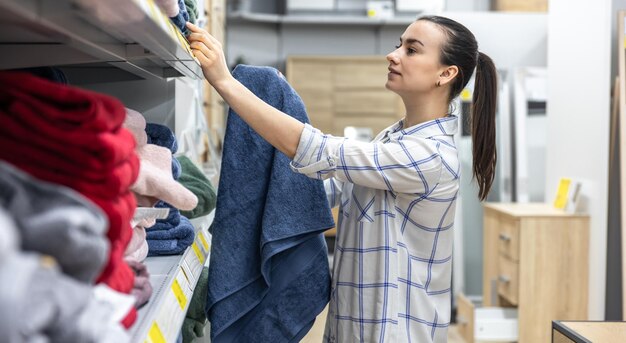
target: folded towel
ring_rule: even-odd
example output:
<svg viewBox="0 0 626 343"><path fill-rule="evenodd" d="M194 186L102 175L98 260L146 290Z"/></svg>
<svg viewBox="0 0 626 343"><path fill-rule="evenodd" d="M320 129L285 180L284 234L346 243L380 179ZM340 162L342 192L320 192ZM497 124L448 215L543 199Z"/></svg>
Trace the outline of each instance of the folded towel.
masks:
<svg viewBox="0 0 626 343"><path fill-rule="evenodd" d="M21 236L22 249L52 256L56 259L64 273L82 282L92 283L103 268L109 254L109 243L105 236L107 221L104 213L86 198L66 187L38 180L26 174L3 161L0 161L0 205L8 210L14 218Z"/></svg>
<svg viewBox="0 0 626 343"><path fill-rule="evenodd" d="M125 109L119 100L109 96L69 86L61 85L26 73L12 72L0 72L0 108L4 111L21 115L19 119L26 123L30 123L34 126L48 128L52 126L68 132L98 132L111 131L120 127L125 117Z"/></svg>
<svg viewBox="0 0 626 343"><path fill-rule="evenodd" d="M0 144L12 146L11 151L3 153L28 154L34 150L38 150L38 163L53 166L69 173L80 173L77 169L97 170L101 174L108 173L134 154L135 143L132 134L124 129L117 129L112 131L94 132L87 131L83 132L71 131L55 127L53 123L47 123L48 129L36 128L26 122L21 122L17 119L24 113L13 112L12 115L0 116L1 129Z"/></svg>
<svg viewBox="0 0 626 343"><path fill-rule="evenodd" d="M140 262L144 261L148 254L149 248L146 239L146 233L145 228L155 225L157 219L165 219L169 214L169 208L147 208L137 208L131 224L133 227L133 234L131 240L126 249L124 256L124 260L130 265L131 261L136 262ZM136 280L134 284L138 284Z"/></svg>
<svg viewBox="0 0 626 343"><path fill-rule="evenodd" d="M178 0L178 5L180 10L178 14L175 16L171 16L170 19L175 26L184 34L182 35L187 35L188 31L186 27L186 22L189 21L189 15L186 9L185 3L184 0Z"/></svg>
<svg viewBox="0 0 626 343"><path fill-rule="evenodd" d="M149 248L149 256L162 255L170 255L181 254L193 243L195 236L195 230L192 224L186 217L178 215L175 225L159 223L151 228L147 229L147 234L146 236ZM171 226L166 229L154 229L157 227Z"/></svg>
<svg viewBox="0 0 626 343"><path fill-rule="evenodd" d="M194 194L174 179L171 173L172 159L172 154L168 149L152 144L147 144L137 149L137 153L141 161L139 175L135 183L132 185L131 190L137 194L150 196L164 201L179 209L192 210L196 207L198 200Z"/></svg>
<svg viewBox="0 0 626 343"><path fill-rule="evenodd" d="M127 114L123 126L125 128L131 132L136 142L136 148L141 147L148 143L148 138L145 130L146 126L146 122L144 117L138 112L132 109L126 108L126 112Z"/></svg>
<svg viewBox="0 0 626 343"><path fill-rule="evenodd" d="M156 145L167 148L171 151L172 155L177 152L178 146L176 138L173 131L171 129L164 125L153 123L147 123L145 130L146 131L148 140L147 143Z"/></svg>
<svg viewBox="0 0 626 343"><path fill-rule="evenodd" d="M129 261L129 265L135 274L135 280L133 289L131 293L136 299L135 307L139 308L146 304L149 300L152 294L153 290L149 280L149 274L146 265L142 263L134 261Z"/></svg>
<svg viewBox="0 0 626 343"><path fill-rule="evenodd" d="M133 164L131 159L138 160L134 150L135 142L131 133L121 127L126 115L126 111L122 103L112 97L47 81L25 73L0 72L0 138L12 133L7 128L8 124L19 122L24 125L29 125L33 129L25 138L34 141L42 135L48 135L48 146L61 143L58 150L50 153L59 153L88 151L90 155L96 154L107 159L106 163L110 163L113 168L89 168L107 173L120 163L129 160L131 167L129 180L132 185L138 173L138 163ZM0 158L4 159L30 174L40 179L61 184L77 190L84 196L96 204L106 215L109 221L107 236L110 246L110 252L106 266L96 281L105 283L115 290L126 293L132 291L134 275L121 258L132 235L132 230L129 224L136 206L134 196L126 189L121 190L118 197L112 197L108 194L103 195L95 189L84 187L75 180L46 172L46 164L33 160L29 162L6 153L8 149L0 149ZM130 326L137 316L134 308L122 323L126 326ZM101 133L109 133L128 137L120 142L119 137L102 138ZM83 164L74 159L77 169L88 168L93 158Z"/></svg>
<svg viewBox="0 0 626 343"><path fill-rule="evenodd" d="M189 307L181 329L183 337L183 342L190 343L194 341L194 339L204 336L204 329L207 323L207 319L205 311L206 299L208 288L208 267L204 267L199 278L190 301Z"/></svg>
<svg viewBox="0 0 626 343"><path fill-rule="evenodd" d="M193 23L194 24L196 24L198 17L198 13L196 0L184 0L185 5L188 13L189 15L189 21Z"/></svg>
<svg viewBox="0 0 626 343"><path fill-rule="evenodd" d="M106 173L92 169L79 169L80 164L75 164L73 172L68 172L66 168L62 168L58 165L47 164L45 160L36 158L41 151L25 145L21 145L17 150L12 150L13 144L4 144L5 149L0 150L0 159L4 159L23 170L36 177L47 181L64 185L73 189L83 194L92 194L107 199L115 198L121 193L126 192L130 186L134 183L137 178L139 171L139 160L137 155L132 155L125 161L119 164L113 169ZM27 152L32 150L32 154ZM0 137L0 145L2 141Z"/></svg>
<svg viewBox="0 0 626 343"><path fill-rule="evenodd" d="M330 279L326 248L322 232L334 225L322 182L291 171L289 158L276 150L254 131L231 109L228 115L215 219L210 228L212 235L211 261L209 268L207 306L212 342L294 342L303 337L311 326L317 314L322 311L329 299ZM308 121L304 105L299 97L274 68L253 67L240 65L233 71L233 76L264 101L303 122Z"/></svg>
<svg viewBox="0 0 626 343"><path fill-rule="evenodd" d="M154 0L157 4L163 11L168 17L173 17L177 15L179 11L178 1L176 0Z"/></svg>
<svg viewBox="0 0 626 343"><path fill-rule="evenodd" d="M186 188L196 195L198 202L197 206L192 211L181 211L181 214L191 219L209 214L215 207L217 197L214 188L201 170L186 156L180 156L178 159L181 165L182 173L178 181Z"/></svg>

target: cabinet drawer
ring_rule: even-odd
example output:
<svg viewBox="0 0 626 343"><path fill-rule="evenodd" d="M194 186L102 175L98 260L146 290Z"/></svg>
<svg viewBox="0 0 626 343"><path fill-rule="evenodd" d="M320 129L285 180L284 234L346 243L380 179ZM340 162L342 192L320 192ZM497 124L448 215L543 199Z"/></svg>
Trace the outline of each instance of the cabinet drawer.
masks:
<svg viewBox="0 0 626 343"><path fill-rule="evenodd" d="M498 249L499 253L504 255L514 261L519 261L519 240L520 236L519 229L519 221L511 217L501 215L500 217L498 243Z"/></svg>
<svg viewBox="0 0 626 343"><path fill-rule="evenodd" d="M498 278L497 282L498 286L498 294L505 298L513 305L518 305L519 275L519 264L500 254L498 260Z"/></svg>

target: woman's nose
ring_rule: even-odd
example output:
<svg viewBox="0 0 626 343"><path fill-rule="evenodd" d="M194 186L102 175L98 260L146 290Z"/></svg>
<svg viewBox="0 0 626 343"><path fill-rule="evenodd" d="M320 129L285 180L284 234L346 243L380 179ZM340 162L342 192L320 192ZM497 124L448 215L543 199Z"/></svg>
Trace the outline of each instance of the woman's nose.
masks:
<svg viewBox="0 0 626 343"><path fill-rule="evenodd" d="M396 64L397 64L397 59L396 52L395 50L386 55L386 59L390 62Z"/></svg>

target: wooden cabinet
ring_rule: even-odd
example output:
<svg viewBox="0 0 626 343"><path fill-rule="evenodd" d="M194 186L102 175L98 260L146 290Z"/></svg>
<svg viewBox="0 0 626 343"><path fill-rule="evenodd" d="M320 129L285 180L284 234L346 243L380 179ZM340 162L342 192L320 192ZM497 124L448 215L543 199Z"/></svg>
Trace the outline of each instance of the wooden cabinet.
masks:
<svg viewBox="0 0 626 343"><path fill-rule="evenodd" d="M404 107L399 96L385 88L388 70L388 63L384 56L289 56L287 60L287 79L304 101L312 125L325 133L329 133L338 136L344 136L343 130L347 126L368 127L372 129L374 136L404 116Z"/></svg>
<svg viewBox="0 0 626 343"><path fill-rule="evenodd" d="M583 320L587 318L589 217L584 215L571 215L555 209L550 204L509 204L489 203L484 205L484 243L483 298L484 306L512 306L518 309L519 343L533 343L550 342L551 332L551 321L556 320Z"/></svg>
<svg viewBox="0 0 626 343"><path fill-rule="evenodd" d="M584 343L588 342L609 343L620 343L625 341L626 335L626 322L581 321L565 321L561 322L555 321L552 325L552 343Z"/></svg>

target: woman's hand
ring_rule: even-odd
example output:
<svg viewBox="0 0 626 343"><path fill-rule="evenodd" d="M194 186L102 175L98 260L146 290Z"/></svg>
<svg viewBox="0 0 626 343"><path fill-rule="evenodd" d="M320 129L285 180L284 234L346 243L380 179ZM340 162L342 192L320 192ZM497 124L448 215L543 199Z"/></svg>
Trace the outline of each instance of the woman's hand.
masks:
<svg viewBox="0 0 626 343"><path fill-rule="evenodd" d="M191 23L187 22L187 27L191 32L187 37L194 56L197 58L201 65L204 76L211 85L216 88L221 84L232 78L225 58L221 43L205 30Z"/></svg>

